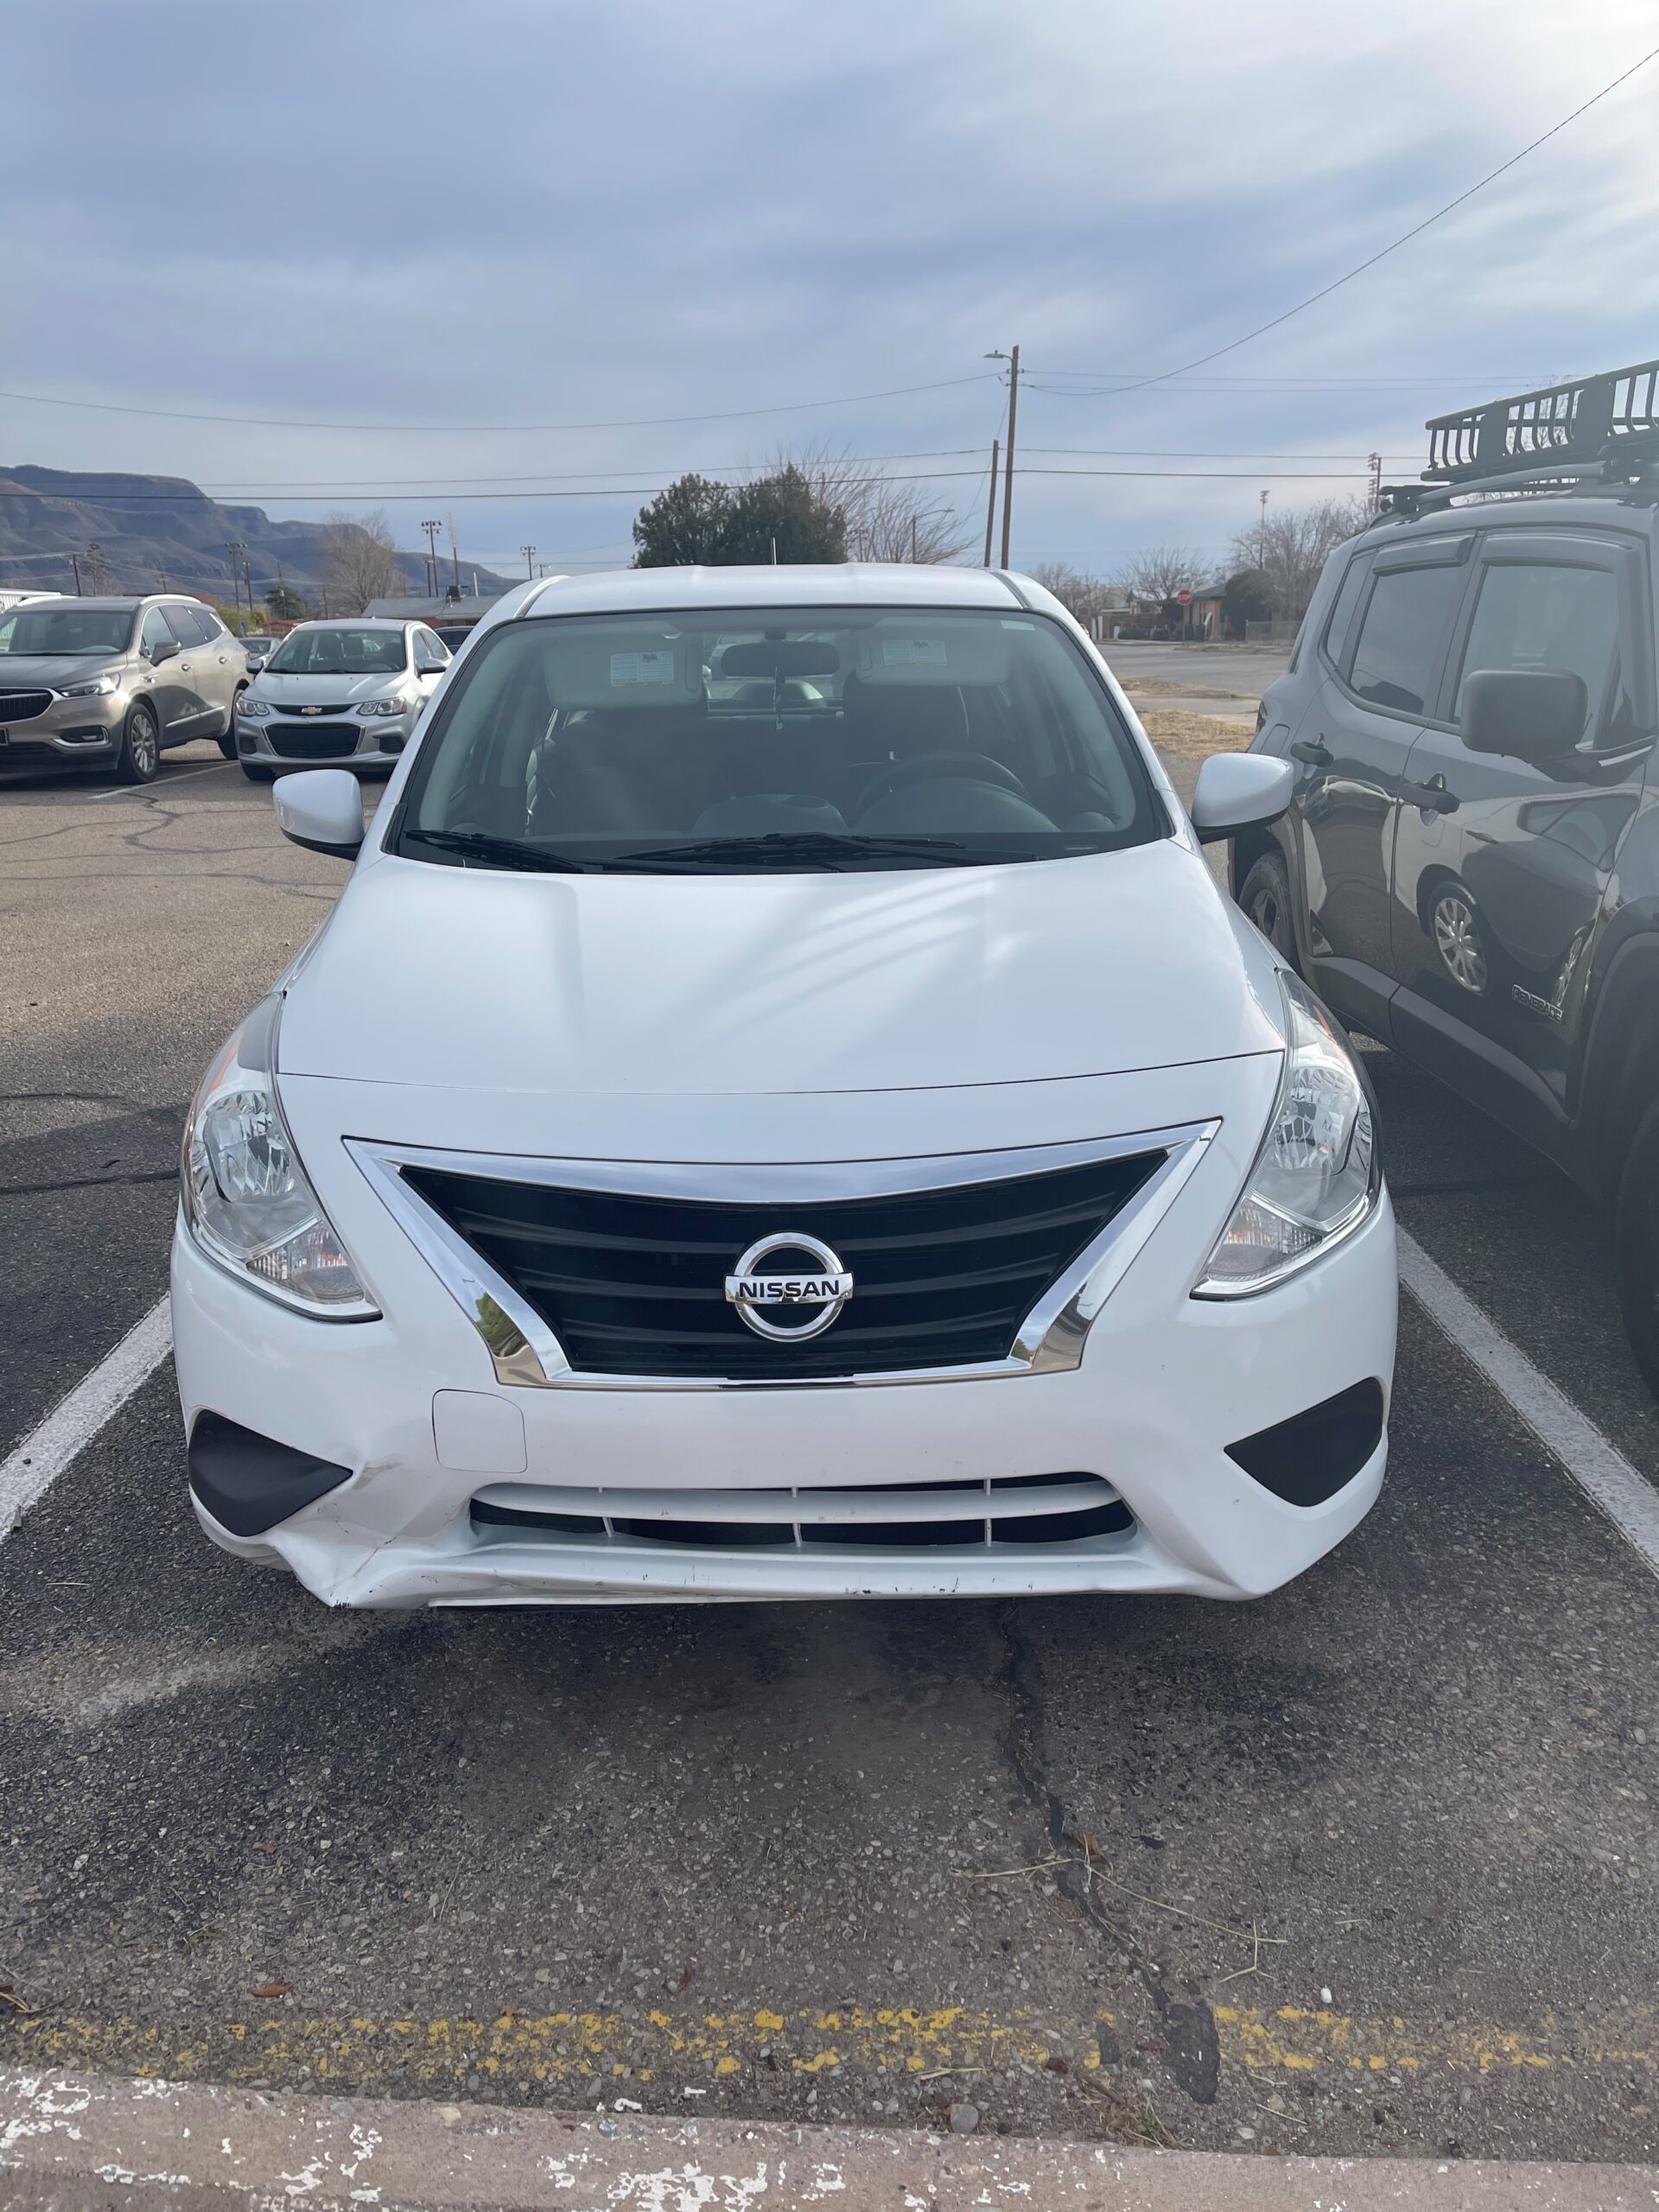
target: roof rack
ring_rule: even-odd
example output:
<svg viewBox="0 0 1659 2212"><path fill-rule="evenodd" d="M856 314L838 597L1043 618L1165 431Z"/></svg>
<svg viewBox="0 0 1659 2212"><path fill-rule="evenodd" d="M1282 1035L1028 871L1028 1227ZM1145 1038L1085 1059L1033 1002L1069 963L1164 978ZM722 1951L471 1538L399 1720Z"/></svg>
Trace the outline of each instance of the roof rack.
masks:
<svg viewBox="0 0 1659 2212"><path fill-rule="evenodd" d="M1453 493L1466 489L1549 489L1587 479L1606 482L1629 477L1659 458L1659 360L1649 361L1489 402L1427 421L1429 463L1421 484L1385 487L1386 505L1397 513L1447 503Z"/></svg>

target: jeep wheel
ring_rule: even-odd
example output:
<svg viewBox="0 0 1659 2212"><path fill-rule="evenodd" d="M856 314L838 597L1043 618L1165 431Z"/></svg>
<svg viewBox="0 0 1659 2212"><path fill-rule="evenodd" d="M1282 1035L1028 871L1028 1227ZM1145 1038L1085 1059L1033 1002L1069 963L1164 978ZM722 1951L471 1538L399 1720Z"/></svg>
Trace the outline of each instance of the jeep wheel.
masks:
<svg viewBox="0 0 1659 2212"><path fill-rule="evenodd" d="M1294 970L1299 967L1287 873L1281 857L1275 852L1261 855L1251 866L1242 886L1238 902L1248 917L1272 944Z"/></svg>
<svg viewBox="0 0 1659 2212"><path fill-rule="evenodd" d="M1659 1398L1659 1106L1655 1106L1641 1126L1628 1156L1618 1193L1616 1215L1618 1286L1624 1321L1631 1347L1649 1389Z"/></svg>
<svg viewBox="0 0 1659 2212"><path fill-rule="evenodd" d="M130 709L122 734L113 770L118 782L138 785L151 783L157 774L161 753L159 727L152 707L140 702Z"/></svg>

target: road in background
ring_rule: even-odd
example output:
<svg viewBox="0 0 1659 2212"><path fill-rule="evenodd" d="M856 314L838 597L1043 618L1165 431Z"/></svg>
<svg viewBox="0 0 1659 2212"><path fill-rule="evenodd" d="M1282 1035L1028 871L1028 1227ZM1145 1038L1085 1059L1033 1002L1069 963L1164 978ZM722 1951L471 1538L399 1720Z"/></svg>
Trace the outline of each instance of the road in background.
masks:
<svg viewBox="0 0 1659 2212"><path fill-rule="evenodd" d="M914 2124L970 2100L990 2126L1230 2149L1636 2158L1655 2155L1659 1939L1652 1816L1659 1585L1452 1344L1406 1303L1390 1478L1376 1512L1328 1561L1272 1599L1233 1608L1166 1599L345 1616L207 1548L188 1513L172 1376L164 1364L0 1546L0 1764L8 1777L0 1909L0 2057L298 2086L588 2104L620 2094L652 2109ZM174 756L147 791L36 783L0 791L3 1110L0 1439L9 1447L161 1294L181 1114L209 1054L326 912L345 872L280 840L266 791L213 758ZM1659 1419L1636 1377L1614 1315L1605 1226L1554 1173L1389 1055L1375 1057L1389 1172L1403 1222L1648 1476L1659 1477Z"/></svg>

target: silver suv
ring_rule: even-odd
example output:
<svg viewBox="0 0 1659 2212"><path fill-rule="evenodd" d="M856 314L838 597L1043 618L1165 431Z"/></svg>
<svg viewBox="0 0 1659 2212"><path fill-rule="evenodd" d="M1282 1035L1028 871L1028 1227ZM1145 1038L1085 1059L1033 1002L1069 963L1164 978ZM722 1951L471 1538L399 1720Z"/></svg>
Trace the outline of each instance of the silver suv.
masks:
<svg viewBox="0 0 1659 2212"><path fill-rule="evenodd" d="M215 739L228 758L234 755L235 704L249 680L246 656L209 607L195 600L158 595L142 598L54 598L32 601L0 613L0 764L100 769L124 782L140 784L154 779L162 750L200 738Z"/></svg>

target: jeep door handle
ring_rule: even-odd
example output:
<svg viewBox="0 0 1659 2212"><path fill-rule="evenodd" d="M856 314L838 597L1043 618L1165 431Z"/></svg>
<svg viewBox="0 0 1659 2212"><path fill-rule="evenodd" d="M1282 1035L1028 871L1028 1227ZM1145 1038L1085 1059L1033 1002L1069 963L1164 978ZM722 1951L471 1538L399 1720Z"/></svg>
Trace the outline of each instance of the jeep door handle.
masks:
<svg viewBox="0 0 1659 2212"><path fill-rule="evenodd" d="M1322 737L1311 741L1297 741L1289 745L1288 751L1293 757L1308 765L1319 767L1329 766L1334 757L1326 747Z"/></svg>
<svg viewBox="0 0 1659 2212"><path fill-rule="evenodd" d="M1449 814L1459 810L1460 803L1457 796L1447 788L1444 776L1438 775L1424 784L1407 783L1402 786L1402 798L1407 804L1414 804L1427 816Z"/></svg>

